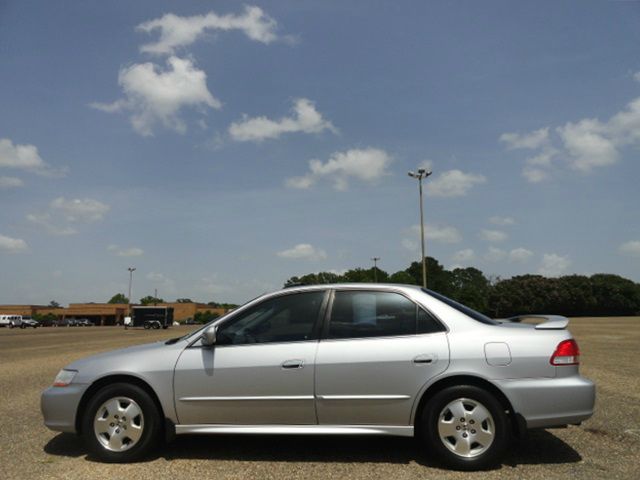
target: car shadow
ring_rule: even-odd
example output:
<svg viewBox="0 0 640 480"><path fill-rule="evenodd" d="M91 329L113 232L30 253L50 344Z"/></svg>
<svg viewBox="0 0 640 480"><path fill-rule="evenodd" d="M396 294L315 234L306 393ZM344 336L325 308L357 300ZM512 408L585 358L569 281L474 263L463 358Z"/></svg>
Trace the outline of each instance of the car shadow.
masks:
<svg viewBox="0 0 640 480"><path fill-rule="evenodd" d="M161 457L168 461L183 459L252 461L368 463L382 463L405 464L415 462L427 467L441 467L440 463L423 452L418 442L411 438L357 436L339 437L333 436L217 435L213 436L186 435L178 437L145 461L151 461ZM513 467L530 464L558 464L580 462L581 456L572 447L549 431L543 430L533 430L525 438L512 442L502 464ZM79 437L75 435L62 433L53 438L44 446L44 451L51 455L77 458L84 456L87 461L95 461L85 450Z"/></svg>

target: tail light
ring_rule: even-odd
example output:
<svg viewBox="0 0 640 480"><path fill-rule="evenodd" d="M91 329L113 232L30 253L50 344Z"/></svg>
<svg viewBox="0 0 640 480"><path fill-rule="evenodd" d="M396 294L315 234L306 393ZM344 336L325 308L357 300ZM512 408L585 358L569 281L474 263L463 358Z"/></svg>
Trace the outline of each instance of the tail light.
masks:
<svg viewBox="0 0 640 480"><path fill-rule="evenodd" d="M565 340L559 343L550 359L550 363L556 366L575 365L579 365L579 359L580 353L578 345L574 338L569 340Z"/></svg>

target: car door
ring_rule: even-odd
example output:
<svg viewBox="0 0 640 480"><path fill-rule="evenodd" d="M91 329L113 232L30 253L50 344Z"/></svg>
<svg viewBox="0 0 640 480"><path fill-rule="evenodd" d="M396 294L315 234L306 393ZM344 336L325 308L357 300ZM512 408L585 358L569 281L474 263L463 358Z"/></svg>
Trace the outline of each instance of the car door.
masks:
<svg viewBox="0 0 640 480"><path fill-rule="evenodd" d="M316 407L320 425L408 425L413 404L419 391L430 379L448 368L449 351L445 328L432 316L400 292L375 290L336 290L331 303L329 320L320 342L316 359Z"/></svg>
<svg viewBox="0 0 640 480"><path fill-rule="evenodd" d="M215 345L207 348L198 342L183 351L177 362L174 377L175 404L179 421L182 425L212 424L264 425L269 424L317 424L314 402L314 359L317 351L321 314L325 304L326 291L317 291L291 293L267 299L233 316L219 325Z"/></svg>

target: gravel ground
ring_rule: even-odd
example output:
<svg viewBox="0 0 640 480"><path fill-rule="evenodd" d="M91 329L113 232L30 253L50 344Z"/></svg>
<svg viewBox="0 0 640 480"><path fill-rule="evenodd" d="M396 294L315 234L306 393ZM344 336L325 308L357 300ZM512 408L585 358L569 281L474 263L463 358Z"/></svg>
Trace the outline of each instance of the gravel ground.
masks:
<svg viewBox="0 0 640 480"><path fill-rule="evenodd" d="M640 447L640 317L624 318L573 319L570 326L582 349L582 373L597 383L598 397L595 416L581 426L530 432L526 439L513 443L502 467L487 472L467 473L442 470L434 461L424 456L413 439L384 437L291 437L245 436L179 437L148 461L126 465L110 465L98 463L88 458L77 436L49 431L43 425L39 406L40 392L50 384L59 369L73 360L101 351L177 336L189 331L187 327L176 327L168 331L125 330L115 327L15 329L0 329L0 416L3 420L0 430L0 477L7 479L47 479L51 478L84 479L134 478L138 479L185 478L349 478L378 479L521 478L525 479L584 478L640 479L640 468L637 458Z"/></svg>

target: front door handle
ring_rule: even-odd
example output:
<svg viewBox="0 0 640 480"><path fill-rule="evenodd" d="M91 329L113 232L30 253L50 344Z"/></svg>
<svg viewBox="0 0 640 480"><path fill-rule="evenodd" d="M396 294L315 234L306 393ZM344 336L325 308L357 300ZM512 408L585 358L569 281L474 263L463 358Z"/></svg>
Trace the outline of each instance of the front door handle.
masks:
<svg viewBox="0 0 640 480"><path fill-rule="evenodd" d="M413 360L413 364L430 364L435 363L436 359L435 355L427 354L417 355Z"/></svg>
<svg viewBox="0 0 640 480"><path fill-rule="evenodd" d="M299 369L303 368L304 364L304 361L299 359L293 359L283 362L281 366L282 368L283 369Z"/></svg>

